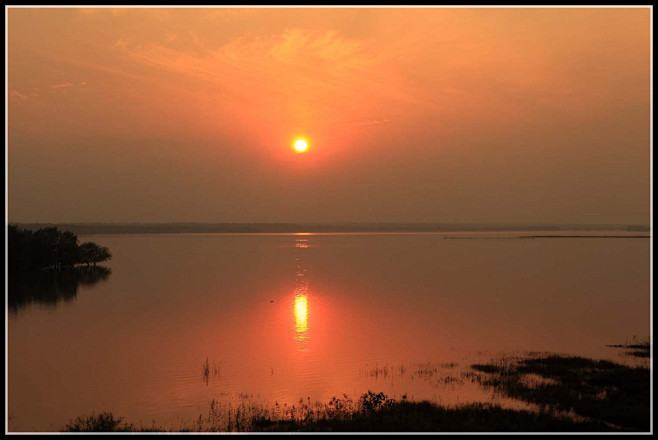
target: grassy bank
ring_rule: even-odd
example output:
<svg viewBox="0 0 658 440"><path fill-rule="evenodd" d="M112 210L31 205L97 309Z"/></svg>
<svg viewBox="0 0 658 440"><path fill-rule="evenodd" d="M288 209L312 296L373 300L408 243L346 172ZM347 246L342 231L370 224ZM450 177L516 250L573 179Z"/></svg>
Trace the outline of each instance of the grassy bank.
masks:
<svg viewBox="0 0 658 440"><path fill-rule="evenodd" d="M610 426L598 421L578 421L548 412L534 412L505 409L498 406L478 403L446 408L427 401L417 402L402 401L390 403L370 410L362 408L355 411L340 413L330 410L318 412L305 411L304 407L294 406L289 408L291 412L299 412L300 416L291 418L285 417L278 418L270 411L246 409L242 416L238 408L227 420L225 413L221 416L210 414L205 418L201 418L192 425L178 429L152 427L138 427L124 422L110 413L81 417L74 420L62 428L62 431L75 432L597 432L624 431L624 429Z"/></svg>
<svg viewBox="0 0 658 440"><path fill-rule="evenodd" d="M650 370L645 367L631 367L604 360L593 360L580 357L536 354L528 357L502 357L485 364L474 364L469 371L462 373L463 378L507 396L531 404L535 411L515 410L484 403L472 403L448 407L425 401L408 401L405 394L400 400L391 399L383 393L367 392L356 401L345 395L341 398L335 397L325 404L302 399L295 405L276 404L269 408L243 403L238 406L212 401L208 413L185 426L168 428L155 426L143 427L129 424L110 413L79 417L63 427L61 431L132 432L348 432L589 432L650 431ZM651 350L648 341L618 347L640 351L642 357Z"/></svg>

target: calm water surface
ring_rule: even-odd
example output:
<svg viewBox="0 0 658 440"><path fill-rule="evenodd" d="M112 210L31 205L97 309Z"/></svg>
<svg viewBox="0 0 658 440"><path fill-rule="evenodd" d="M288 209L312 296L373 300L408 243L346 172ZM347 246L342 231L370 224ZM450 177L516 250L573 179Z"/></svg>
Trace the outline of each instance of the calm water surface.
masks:
<svg viewBox="0 0 658 440"><path fill-rule="evenodd" d="M84 237L112 249L111 274L79 285L63 299L9 307L8 364L9 429L17 431L55 430L79 415L111 411L138 425L180 426L207 412L212 398L224 402L296 403L300 397L325 402L344 393L354 398L368 390L417 399L429 399L446 404L501 399L469 382L457 380L472 363L511 353L548 351L624 361L608 344L623 343L632 336L648 337L650 321L650 239L509 238L512 234L435 234L205 235L99 235ZM499 401L508 406L523 405L512 401Z"/></svg>

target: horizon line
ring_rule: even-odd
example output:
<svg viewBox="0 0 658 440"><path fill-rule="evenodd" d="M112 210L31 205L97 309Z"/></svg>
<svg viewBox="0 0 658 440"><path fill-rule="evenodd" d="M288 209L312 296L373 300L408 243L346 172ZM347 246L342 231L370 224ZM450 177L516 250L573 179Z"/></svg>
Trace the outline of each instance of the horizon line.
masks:
<svg viewBox="0 0 658 440"><path fill-rule="evenodd" d="M7 224L56 225L467 225L510 226L514 225L519 226L545 225L558 226L651 226L651 223L604 222L597 223L569 222L483 222L433 221L7 221Z"/></svg>

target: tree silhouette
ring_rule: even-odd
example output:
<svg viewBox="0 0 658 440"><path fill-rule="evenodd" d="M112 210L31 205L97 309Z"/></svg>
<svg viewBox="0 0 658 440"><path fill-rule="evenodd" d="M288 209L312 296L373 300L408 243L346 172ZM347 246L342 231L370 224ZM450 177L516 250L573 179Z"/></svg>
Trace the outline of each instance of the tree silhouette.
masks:
<svg viewBox="0 0 658 440"><path fill-rule="evenodd" d="M108 248L100 246L93 242L85 242L79 246L81 254L81 258L80 261L88 265L92 262L94 266L99 262L110 260L112 256Z"/></svg>
<svg viewBox="0 0 658 440"><path fill-rule="evenodd" d="M58 268L74 266L75 264L80 262L80 250L78 246L78 239L76 235L69 231L65 231L59 235L56 250L59 265Z"/></svg>
<svg viewBox="0 0 658 440"><path fill-rule="evenodd" d="M107 247L102 247L90 241L79 246L77 235L69 231L60 232L56 227L43 228L33 232L28 230L22 229L14 225L9 225L8 232L8 250L9 270L13 272L22 271L30 271L47 268L52 268L58 270L78 264L94 264L111 259L112 255Z"/></svg>

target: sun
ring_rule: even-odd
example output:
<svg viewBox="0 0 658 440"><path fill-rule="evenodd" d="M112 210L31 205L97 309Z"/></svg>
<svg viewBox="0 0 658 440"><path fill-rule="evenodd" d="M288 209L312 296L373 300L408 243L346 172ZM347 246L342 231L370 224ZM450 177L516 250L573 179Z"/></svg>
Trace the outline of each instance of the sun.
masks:
<svg viewBox="0 0 658 440"><path fill-rule="evenodd" d="M307 151L308 147L308 144L306 140L302 139L299 139L295 141L294 146L295 151L299 153L303 153Z"/></svg>

